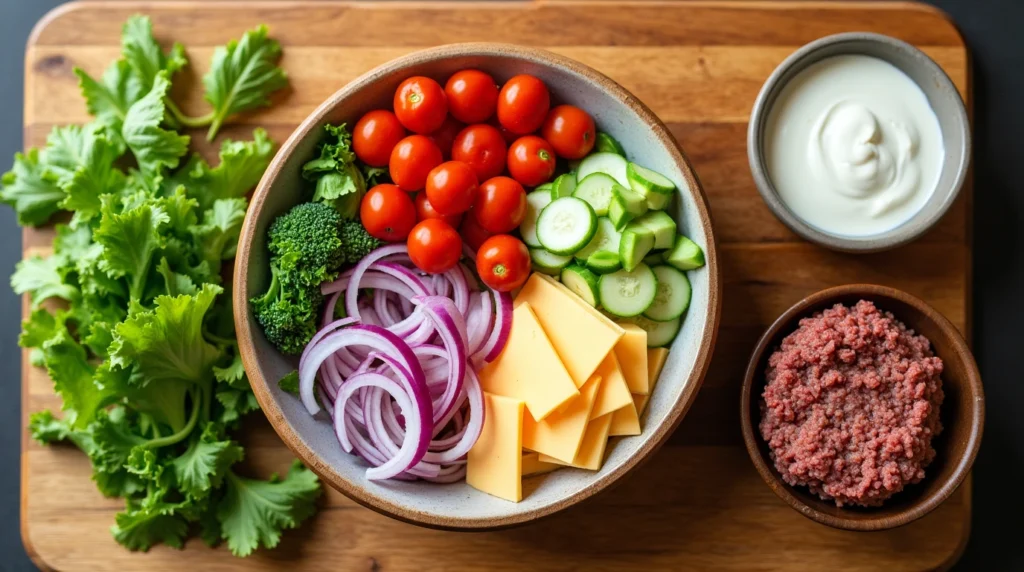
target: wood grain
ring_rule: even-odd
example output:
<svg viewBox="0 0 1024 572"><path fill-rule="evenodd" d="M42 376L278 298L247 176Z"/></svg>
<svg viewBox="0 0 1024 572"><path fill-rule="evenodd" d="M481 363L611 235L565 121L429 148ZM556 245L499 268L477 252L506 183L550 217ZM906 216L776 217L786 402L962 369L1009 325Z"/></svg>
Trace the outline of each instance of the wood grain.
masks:
<svg viewBox="0 0 1024 572"><path fill-rule="evenodd" d="M944 14L910 3L742 2L583 2L561 1L472 3L87 2L60 9L34 31L26 55L25 145L40 146L53 125L89 121L72 70L77 65L96 75L117 55L120 24L133 12L149 13L161 42L183 41L194 64L175 87L175 97L187 111L200 112L204 105L197 85L214 47L263 22L282 43L293 88L272 109L243 117L221 137L243 138L260 124L279 142L325 97L368 68L417 48L455 41L504 41L546 47L596 67L633 92L664 119L689 156L708 194L720 246L725 304L718 344L703 390L668 446L613 491L537 524L506 531L464 534L427 530L389 520L329 490L321 513L299 530L286 533L280 548L241 561L193 540L183 552L161 546L144 555L126 552L114 543L107 530L122 502L101 497L90 480L87 459L71 447L42 447L23 436L22 528L27 548L42 568L83 570L276 569L287 565L345 570L559 569L912 570L944 568L958 557L969 532L970 490L967 484L930 516L894 531L866 534L838 531L811 522L790 509L762 483L743 449L739 426L739 391L747 358L765 327L794 302L821 288L851 282L876 282L905 290L931 303L965 333L969 332L970 199L963 196L935 229L914 244L886 253L856 256L829 252L799 240L771 215L758 196L745 159L746 118L762 82L777 64L800 44L831 33L861 29L888 34L918 45L943 66L967 100L969 94L967 53L959 34ZM291 457L264 419L251 419L243 436L249 452L249 469L260 476L286 467ZM45 372L25 366L23 376L24 414L60 405ZM48 248L51 230L26 231L25 248ZM217 148L195 137L199 151L211 157Z"/></svg>

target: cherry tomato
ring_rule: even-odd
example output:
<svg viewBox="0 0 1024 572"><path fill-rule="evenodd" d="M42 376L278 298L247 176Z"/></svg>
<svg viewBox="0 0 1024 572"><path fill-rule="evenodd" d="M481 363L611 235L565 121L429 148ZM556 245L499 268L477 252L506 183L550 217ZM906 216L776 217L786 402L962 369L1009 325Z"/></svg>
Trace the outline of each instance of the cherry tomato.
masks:
<svg viewBox="0 0 1024 572"><path fill-rule="evenodd" d="M410 231L416 223L416 209L409 195L394 184L380 184L367 191L360 204L360 220L370 235L381 240L393 242L405 240Z"/></svg>
<svg viewBox="0 0 1024 572"><path fill-rule="evenodd" d="M499 234L487 239L477 251L477 271L482 281L492 289L502 292L511 291L521 286L527 279L530 273L531 267L529 252L526 246L523 242L508 234Z"/></svg>
<svg viewBox="0 0 1024 572"><path fill-rule="evenodd" d="M458 231L465 242L475 253L485 241L494 234L480 226L473 215L464 217Z"/></svg>
<svg viewBox="0 0 1024 572"><path fill-rule="evenodd" d="M448 161L431 170L426 180L425 193L429 201L436 211L443 215L456 215L467 211L472 205L476 197L478 182L475 174L468 164L457 161Z"/></svg>
<svg viewBox="0 0 1024 572"><path fill-rule="evenodd" d="M487 180L480 185L474 207L471 212L480 226L492 233L507 233L518 227L522 221L526 211L526 194L522 185L513 179L503 176L499 176Z"/></svg>
<svg viewBox="0 0 1024 572"><path fill-rule="evenodd" d="M417 267L426 272L436 274L448 271L457 264L462 254L462 239L453 227L441 219L427 219L417 223L409 234L407 244L410 258Z"/></svg>
<svg viewBox="0 0 1024 572"><path fill-rule="evenodd" d="M500 123L511 132L521 135L529 134L535 131L542 125L550 107L550 98L548 90L543 82L534 76L524 74L515 76L508 81L502 88L499 94L497 109L497 116Z"/></svg>
<svg viewBox="0 0 1024 572"><path fill-rule="evenodd" d="M457 119L465 123L477 123L485 121L495 113L498 97L498 88L493 78L486 73L473 69L468 69L457 72L450 77L445 86L445 92L448 102L449 112Z"/></svg>
<svg viewBox="0 0 1024 572"><path fill-rule="evenodd" d="M509 147L507 162L509 173L518 181L525 186L533 187L548 181L554 173L556 161L554 151L549 143L540 137L529 135L520 138Z"/></svg>
<svg viewBox="0 0 1024 572"><path fill-rule="evenodd" d="M396 91L394 98L394 107L395 113L400 122L409 130L421 134L426 134L437 130L443 123L447 114L447 104L444 92L440 85L432 79L421 76L413 76L402 82Z"/></svg>
<svg viewBox="0 0 1024 572"><path fill-rule="evenodd" d="M577 107L569 105L559 105L549 112L541 130L542 137L549 142L558 155L567 159L580 159L587 155L595 145L596 129L593 119L583 110Z"/></svg>
<svg viewBox="0 0 1024 572"><path fill-rule="evenodd" d="M353 139L352 144L357 157L366 164L376 167L382 167L387 165L392 151L399 141L406 136L405 130L393 112L385 110L374 110L365 114L356 124L352 135Z"/></svg>
<svg viewBox="0 0 1024 572"><path fill-rule="evenodd" d="M506 142L497 128L484 124L477 124L464 128L455 138L452 149L452 160L466 162L473 169L479 180L485 180L501 174L505 167L507 148Z"/></svg>
<svg viewBox="0 0 1024 572"><path fill-rule="evenodd" d="M458 227L462 219L462 215L450 215L448 216L442 215L435 210L427 198L425 191L420 191L416 196L414 200L418 220L435 219L441 219L448 223L454 227Z"/></svg>
<svg viewBox="0 0 1024 572"><path fill-rule="evenodd" d="M393 182L406 191L414 191L424 188L427 176L431 170L443 162L442 154L435 143L427 137L422 135L411 135L399 141L392 151L389 163L389 172Z"/></svg>
<svg viewBox="0 0 1024 572"><path fill-rule="evenodd" d="M444 159L447 160L451 158L453 143L456 137L465 126L451 117L447 117L442 126L428 136L439 148Z"/></svg>

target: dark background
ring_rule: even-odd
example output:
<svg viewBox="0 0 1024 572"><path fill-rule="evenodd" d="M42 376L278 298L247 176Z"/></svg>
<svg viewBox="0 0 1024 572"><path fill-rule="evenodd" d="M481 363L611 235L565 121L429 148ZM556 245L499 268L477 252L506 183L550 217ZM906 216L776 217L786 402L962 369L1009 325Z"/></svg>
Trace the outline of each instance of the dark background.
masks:
<svg viewBox="0 0 1024 572"><path fill-rule="evenodd" d="M1024 416L1015 409L1024 404L1024 384L1017 361L1024 350L1024 264L1020 264L1024 247L1024 174L1024 145L1019 138L1024 135L1024 0L929 0L952 16L972 52L974 112L974 351L985 381L987 415L983 444L973 472L973 519L971 539L957 570L1024 570L1024 552L1020 548L1024 499L1016 488L1024 481ZM18 571L35 569L25 554L19 531L20 442L22 431L20 405L20 351L17 345L21 308L20 300L5 286L0 286L0 370L3 382L0 391L0 570ZM47 11L64 0L0 0L0 169L6 170L14 153L22 149L23 58L25 42L34 23ZM9 276L21 252L21 233L12 210L0 207L0 276Z"/></svg>

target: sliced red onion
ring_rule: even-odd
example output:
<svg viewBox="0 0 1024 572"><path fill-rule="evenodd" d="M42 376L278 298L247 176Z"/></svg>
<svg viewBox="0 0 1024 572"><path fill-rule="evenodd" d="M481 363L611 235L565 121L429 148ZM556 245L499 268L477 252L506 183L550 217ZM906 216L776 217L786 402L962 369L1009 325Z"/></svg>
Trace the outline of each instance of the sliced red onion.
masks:
<svg viewBox="0 0 1024 572"><path fill-rule="evenodd" d="M436 296L414 297L411 301L425 310L429 318L433 321L435 328L451 358L449 362L449 380L439 409L435 408L433 412L434 433L441 430L436 424L448 416L455 403L455 399L462 390L463 379L466 374L466 337L465 326L456 306L450 299Z"/></svg>
<svg viewBox="0 0 1024 572"><path fill-rule="evenodd" d="M463 463L462 465L453 465L446 468L452 472L450 472L433 477L427 477L425 480L441 484L453 483L464 479L466 475L466 467Z"/></svg>
<svg viewBox="0 0 1024 572"><path fill-rule="evenodd" d="M465 386L469 404L469 421L465 428L461 439L450 449L440 452L427 451L423 458L427 462L443 464L452 462L466 454L476 442L482 430L485 414L483 392L480 386L478 378L473 370L469 368L467 372Z"/></svg>
<svg viewBox="0 0 1024 572"><path fill-rule="evenodd" d="M403 244L396 244L394 245L384 246L371 252L356 264L351 274L350 283L355 286L346 288L345 305L348 315L360 321L361 315L357 302L359 289L363 275L374 263L390 255L401 254L408 254L407 246Z"/></svg>
<svg viewBox="0 0 1024 572"><path fill-rule="evenodd" d="M511 326L513 309L511 296L507 293L491 291L495 297L495 304L496 310L494 326L488 339L479 351L483 356L484 362L490 362L497 358L506 344Z"/></svg>
<svg viewBox="0 0 1024 572"><path fill-rule="evenodd" d="M457 264L457 265L445 272L444 277L452 284L454 304L462 317L468 312L469 304L469 286L466 276L463 271L462 266Z"/></svg>
<svg viewBox="0 0 1024 572"><path fill-rule="evenodd" d="M493 298L489 291L471 294L470 308L467 317L467 327L469 354L473 355L478 353L482 347L494 323Z"/></svg>

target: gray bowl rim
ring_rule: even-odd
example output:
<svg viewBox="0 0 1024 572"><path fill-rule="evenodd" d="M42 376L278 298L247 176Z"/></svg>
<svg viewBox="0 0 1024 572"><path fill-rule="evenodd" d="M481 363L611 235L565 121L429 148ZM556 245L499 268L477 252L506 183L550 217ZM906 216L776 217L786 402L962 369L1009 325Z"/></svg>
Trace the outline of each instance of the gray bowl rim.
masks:
<svg viewBox="0 0 1024 572"><path fill-rule="evenodd" d="M747 143L748 160L755 183L762 198L774 215L790 229L802 238L833 250L855 253L867 253L888 250L911 242L932 228L945 214L955 201L965 184L970 165L971 149L971 128L965 104L953 82L941 67L923 51L904 41L882 34L867 32L846 32L823 37L806 44L788 56L772 73L764 83L755 101L748 124ZM768 174L762 150L763 130L772 105L785 83L809 65L838 54L817 58L821 51L835 46L850 46L847 53L869 55L899 66L891 60L891 55L896 52L907 54L938 82L937 91L955 94L957 104L954 108L954 129L961 131L963 143L957 158L957 171L951 187L947 189L936 189L929 201L941 201L939 208L929 213L923 208L904 223L884 233L862 237L851 237L828 233L806 222L792 211L780 198ZM882 47L878 53L868 53L857 47L870 43Z"/></svg>

